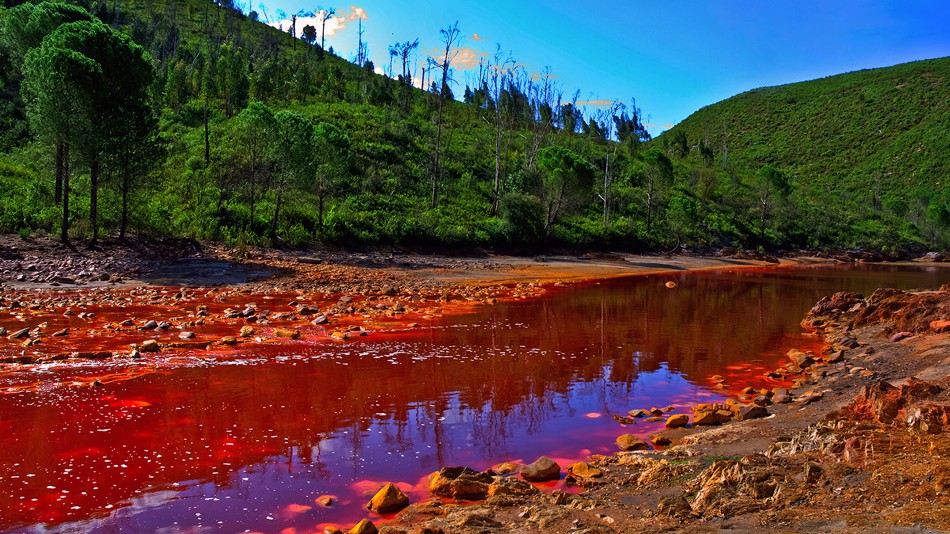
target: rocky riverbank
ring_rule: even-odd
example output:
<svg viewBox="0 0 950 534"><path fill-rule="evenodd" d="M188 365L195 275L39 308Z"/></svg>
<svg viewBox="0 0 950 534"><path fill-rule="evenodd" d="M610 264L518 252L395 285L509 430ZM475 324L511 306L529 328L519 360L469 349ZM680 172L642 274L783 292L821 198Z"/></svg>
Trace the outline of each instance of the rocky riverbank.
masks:
<svg viewBox="0 0 950 534"><path fill-rule="evenodd" d="M401 499L398 513L355 525L350 532L422 533L457 532L706 532L724 530L786 532L934 532L950 530L950 295L950 287L922 292L880 290L868 297L842 292L819 302L802 323L822 338L824 348L818 353L791 352L785 376L794 381L791 388L758 392L745 406L740 402L718 407L700 406L684 427L681 415L668 418L668 429L652 441L671 445L593 457L569 466L557 466L545 457L530 465L501 464L484 473L464 468L447 468L430 476L431 501L407 504ZM565 475L569 491L540 492L542 481ZM708 413L720 413L721 420L709 423ZM754 408L754 417L741 416Z"/></svg>

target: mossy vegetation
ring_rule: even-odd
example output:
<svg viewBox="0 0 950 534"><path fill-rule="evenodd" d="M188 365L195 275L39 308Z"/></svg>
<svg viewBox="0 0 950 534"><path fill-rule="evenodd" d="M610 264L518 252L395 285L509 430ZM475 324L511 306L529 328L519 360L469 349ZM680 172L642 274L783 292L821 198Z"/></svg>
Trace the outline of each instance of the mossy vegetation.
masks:
<svg viewBox="0 0 950 534"><path fill-rule="evenodd" d="M632 250L729 247L770 249L815 248L863 248L894 255L950 246L950 188L945 186L950 150L949 59L931 60L745 93L699 111L658 139L649 140L635 103L586 117L562 98L549 73L531 78L499 54L478 84L457 100L435 66L426 92L408 85L406 76L382 77L370 61L342 59L298 27L298 39L234 8L230 3L193 0L126 1L78 0L71 3L142 48L154 70L144 77L147 112L135 101L127 106L135 120L106 117L123 130L96 123L102 112L77 116L84 129L64 157L48 120L57 94L49 78L42 93L23 60L65 21L45 13L75 14L74 10L7 0L0 22L0 231L62 234L69 239L91 240L98 231L301 248L321 243L350 247L385 245L462 250L478 247L529 252L555 248ZM25 39L14 22L35 13L35 32ZM69 47L60 40L45 45L49 49ZM63 172L70 178L66 194L61 191Z"/></svg>

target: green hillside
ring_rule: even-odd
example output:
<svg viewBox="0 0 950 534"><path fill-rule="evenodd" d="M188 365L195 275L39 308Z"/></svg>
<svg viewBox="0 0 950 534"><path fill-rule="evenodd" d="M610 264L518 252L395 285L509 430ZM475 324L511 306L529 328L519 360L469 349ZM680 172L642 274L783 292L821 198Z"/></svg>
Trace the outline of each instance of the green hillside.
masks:
<svg viewBox="0 0 950 534"><path fill-rule="evenodd" d="M835 220L811 220L817 231L852 235L853 245L863 244L853 238L865 237L883 242L921 239L933 245L947 243L948 177L950 170L950 57L832 76L818 80L752 90L697 111L655 141L668 148L685 141L690 149L683 165L697 167L701 161L700 147L710 147L715 154L711 167L731 177L745 177L768 165L786 173L796 191Z"/></svg>
<svg viewBox="0 0 950 534"><path fill-rule="evenodd" d="M573 93L550 77L509 69L503 57L471 88L443 82L440 56L428 70L424 91L410 86L413 57L411 36L400 36L383 77L371 62L323 50L312 28L294 28L297 38L262 23L265 13L243 13L227 1L179 0L75 0L69 5L6 0L0 25L0 231L60 235L65 239L92 242L101 236L173 236L240 244L293 247L327 244L349 247L385 245L464 250L479 246L498 250L715 248L862 248L896 254L949 246L950 200L939 184L947 167L947 60L930 61L746 93L700 111L657 140L649 141L635 104L587 117L558 95ZM452 36L449 26L432 29L432 35Z"/></svg>

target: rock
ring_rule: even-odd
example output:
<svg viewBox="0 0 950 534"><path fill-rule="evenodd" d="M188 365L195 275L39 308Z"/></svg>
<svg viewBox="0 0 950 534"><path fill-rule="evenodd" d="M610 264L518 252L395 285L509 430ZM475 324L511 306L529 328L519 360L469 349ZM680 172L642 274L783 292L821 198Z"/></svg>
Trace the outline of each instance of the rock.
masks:
<svg viewBox="0 0 950 534"><path fill-rule="evenodd" d="M569 466L569 470L577 477L588 478L593 478L602 476L603 474L602 470L591 466L585 462L578 462Z"/></svg>
<svg viewBox="0 0 950 534"><path fill-rule="evenodd" d="M786 404L791 402L792 398L786 389L782 388L774 393L771 399L774 404Z"/></svg>
<svg viewBox="0 0 950 534"><path fill-rule="evenodd" d="M708 410L704 411L701 411L694 414L694 425L714 425L729 422L732 417L732 412L725 410Z"/></svg>
<svg viewBox="0 0 950 534"><path fill-rule="evenodd" d="M798 366L803 369L805 369L809 367L815 363L815 360L808 354L801 351L797 349L792 349L788 351L787 356Z"/></svg>
<svg viewBox="0 0 950 534"><path fill-rule="evenodd" d="M657 513L662 516L669 517L686 517L693 511L685 497L681 494L675 495L668 495L661 498L657 508Z"/></svg>
<svg viewBox="0 0 950 534"><path fill-rule="evenodd" d="M255 331L253 327L249 326L243 326L240 331L239 336L242 337L250 337L254 335Z"/></svg>
<svg viewBox="0 0 950 534"><path fill-rule="evenodd" d="M133 327L135 323L130 319L127 319L118 324L120 325L118 326L127 327Z"/></svg>
<svg viewBox="0 0 950 534"><path fill-rule="evenodd" d="M335 502L335 498L330 495L321 495L315 499L316 504L323 507L329 507Z"/></svg>
<svg viewBox="0 0 950 534"><path fill-rule="evenodd" d="M300 333L298 330L284 329L275 329L274 335L279 338L293 339L295 340L300 338Z"/></svg>
<svg viewBox="0 0 950 534"><path fill-rule="evenodd" d="M644 450L649 448L649 445L648 445L637 437L631 434L625 434L620 436L616 440L616 444L619 449L625 451Z"/></svg>
<svg viewBox="0 0 950 534"><path fill-rule="evenodd" d="M689 422L689 416L685 414L678 414L672 416L667 419L666 424L666 428L676 428L685 427Z"/></svg>
<svg viewBox="0 0 950 534"><path fill-rule="evenodd" d="M628 416L629 415L636 418L643 418L648 416L650 414L645 410L641 409L637 409L635 410L631 410L628 412Z"/></svg>
<svg viewBox="0 0 950 534"><path fill-rule="evenodd" d="M318 314L311 322L311 324L316 325L324 324L328 322L328 320L327 316L323 314Z"/></svg>
<svg viewBox="0 0 950 534"><path fill-rule="evenodd" d="M950 333L950 320L940 320L936 321L932 321L929 326L935 333Z"/></svg>
<svg viewBox="0 0 950 534"><path fill-rule="evenodd" d="M188 331L184 331L179 334L179 338L187 340L188 339L192 339L197 335L193 332Z"/></svg>
<svg viewBox="0 0 950 534"><path fill-rule="evenodd" d="M155 329L159 326L157 322L153 320L149 320L144 323L140 328L142 330L151 330Z"/></svg>
<svg viewBox="0 0 950 534"><path fill-rule="evenodd" d="M30 328L23 328L9 335L7 339L18 339L25 338L29 336Z"/></svg>
<svg viewBox="0 0 950 534"><path fill-rule="evenodd" d="M533 482L540 482L556 480L560 477L561 469L559 465L547 456L542 456L534 462L523 467L521 471L521 476L526 480Z"/></svg>
<svg viewBox="0 0 950 534"><path fill-rule="evenodd" d="M765 407L754 404L750 404L740 409L736 419L740 421L764 417L768 416L769 412Z"/></svg>
<svg viewBox="0 0 950 534"><path fill-rule="evenodd" d="M492 473L500 475L504 475L513 473L517 473L520 469L520 465L510 462L503 462L492 467L491 470Z"/></svg>
<svg viewBox="0 0 950 534"><path fill-rule="evenodd" d="M805 466L804 473L804 478L806 483L811 484L815 484L820 478L822 474L822 470L821 466L816 463L812 462L808 462Z"/></svg>
<svg viewBox="0 0 950 534"><path fill-rule="evenodd" d="M910 337L913 335L911 332L903 331L894 334L889 338L890 342L895 343Z"/></svg>
<svg viewBox="0 0 950 534"><path fill-rule="evenodd" d="M329 525L329 526L324 527L323 534L343 534L343 531L341 530L337 527L333 525Z"/></svg>
<svg viewBox="0 0 950 534"><path fill-rule="evenodd" d="M516 496L518 497L539 494L540 490L524 480L513 477L498 477L489 485L488 492L488 496Z"/></svg>
<svg viewBox="0 0 950 534"><path fill-rule="evenodd" d="M486 473L482 473L466 467L447 467L429 476L429 489L434 496L468 500L483 500L488 496L489 486L494 480L492 476Z"/></svg>
<svg viewBox="0 0 950 534"><path fill-rule="evenodd" d="M139 347L139 351L144 352L160 352L160 346L157 340L150 339L143 342Z"/></svg>
<svg viewBox="0 0 950 534"><path fill-rule="evenodd" d="M236 345L238 341L235 337L231 336L225 336L221 338L220 343L224 345Z"/></svg>
<svg viewBox="0 0 950 534"><path fill-rule="evenodd" d="M363 519L348 531L347 530L347 534L376 534L379 532L376 526L368 519Z"/></svg>
<svg viewBox="0 0 950 534"><path fill-rule="evenodd" d="M394 484L390 482L382 487L374 496L368 504L366 508L381 514L396 512L409 505L409 497Z"/></svg>
<svg viewBox="0 0 950 534"><path fill-rule="evenodd" d="M650 438L651 443L655 446L660 446L664 447L672 444L672 440L665 436L659 435L655 435Z"/></svg>

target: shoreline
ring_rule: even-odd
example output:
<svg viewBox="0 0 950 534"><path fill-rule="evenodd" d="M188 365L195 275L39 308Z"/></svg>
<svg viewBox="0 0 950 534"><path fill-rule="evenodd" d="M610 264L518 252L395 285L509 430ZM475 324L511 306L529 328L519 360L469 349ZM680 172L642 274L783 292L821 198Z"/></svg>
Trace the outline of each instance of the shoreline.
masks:
<svg viewBox="0 0 950 534"><path fill-rule="evenodd" d="M911 375L944 381L950 372L950 334L920 331L895 343L890 340L886 316L847 329L862 308L838 307L827 323L810 323L822 337L824 348L809 355L814 361L788 376L803 382L788 392L790 402L768 405L769 416L711 426L696 425L694 413L687 426L658 433L672 442L653 450L588 457L584 467L575 464L569 475L578 492L535 493L521 486L458 506L438 499L413 504L380 526L380 532L578 531L583 532L635 532L670 529L699 532L723 528L805 531L815 527L854 532L885 531L903 524L899 514L886 522L863 504L869 495L884 499L884 492L870 484L882 471L872 463L898 461L882 453L879 433L902 445L902 455L921 434L905 433L897 422L859 421L836 415L867 388L883 380L900 385ZM411 255L355 254L318 256L262 252L236 259L230 251L219 251L198 261L210 263L211 274L233 275L229 260L240 259L238 272L277 273L266 279L247 279L224 286L180 290L178 296L131 279L88 284L65 284L15 288L1 286L0 307L10 308L11 295L53 293L57 295L81 293L135 295L143 302L178 306L205 291L218 297L255 299L281 292L324 295L325 301L312 301L336 325L321 337L372 334L373 323L408 326L429 317L458 313L501 300L535 298L555 287L623 277L708 270L783 268L833 262L824 260L792 259L780 263L712 258L615 255L609 259L551 256L544 261L528 258L497 257L468 259ZM905 478L928 487L927 502L942 512L927 521L928 528L950 529L950 498L940 477L929 472L906 474ZM275 342L294 329L306 335L313 313L304 314L297 302L297 319L255 329ZM912 460L921 465L950 458L950 428L918 451L929 455ZM210 315L237 331L247 318L241 315L228 324L223 304ZM165 271L175 276L195 271L194 260ZM507 466L499 480L519 480L519 466ZM842 335L854 336L856 344L839 357ZM228 350L222 339L209 341L204 350ZM831 447L814 436L845 435ZM865 445L863 453L846 444L852 437ZM161 351L177 349L165 335ZM589 468L600 476L584 476L579 472ZM69 302L51 307L59 315ZM911 499L901 507L917 506L922 501ZM501 467L489 475L494 481L502 472ZM375 307L350 309L364 302ZM135 325L125 333L140 335ZM844 503L857 511L841 511ZM235 334L235 343L246 342Z"/></svg>

